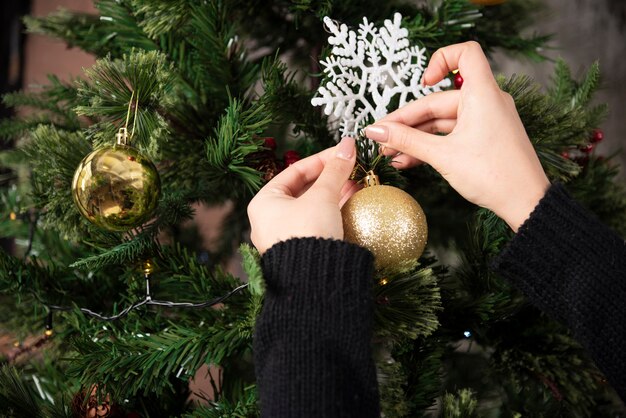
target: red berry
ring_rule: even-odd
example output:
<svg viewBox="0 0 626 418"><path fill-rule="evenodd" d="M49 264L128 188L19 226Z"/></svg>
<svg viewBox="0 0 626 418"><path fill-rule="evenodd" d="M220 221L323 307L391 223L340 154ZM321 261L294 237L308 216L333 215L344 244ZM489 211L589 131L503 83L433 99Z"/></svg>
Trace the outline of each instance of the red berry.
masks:
<svg viewBox="0 0 626 418"><path fill-rule="evenodd" d="M459 71L454 76L454 85L456 89L460 89L462 87L464 80Z"/></svg>
<svg viewBox="0 0 626 418"><path fill-rule="evenodd" d="M133 162L135 161L135 157L133 156L128 156L128 160Z"/></svg>
<svg viewBox="0 0 626 418"><path fill-rule="evenodd" d="M562 158L566 159L570 159L570 155L569 151L562 151L560 155L561 155Z"/></svg>
<svg viewBox="0 0 626 418"><path fill-rule="evenodd" d="M277 146L275 139L272 137L267 137L262 139L264 139L264 147L268 148L272 150L276 150Z"/></svg>
<svg viewBox="0 0 626 418"><path fill-rule="evenodd" d="M301 158L298 152L294 150L289 150L284 153L284 154L283 158L285 163L285 166L289 166L300 160Z"/></svg>
<svg viewBox="0 0 626 418"><path fill-rule="evenodd" d="M589 144L581 145L579 148L579 150L583 152L588 154L592 152L594 148L594 145L590 143Z"/></svg>
<svg viewBox="0 0 626 418"><path fill-rule="evenodd" d="M604 138L604 134L602 130L598 129L595 129L593 133L591 138L591 142L593 143L597 143L602 141Z"/></svg>

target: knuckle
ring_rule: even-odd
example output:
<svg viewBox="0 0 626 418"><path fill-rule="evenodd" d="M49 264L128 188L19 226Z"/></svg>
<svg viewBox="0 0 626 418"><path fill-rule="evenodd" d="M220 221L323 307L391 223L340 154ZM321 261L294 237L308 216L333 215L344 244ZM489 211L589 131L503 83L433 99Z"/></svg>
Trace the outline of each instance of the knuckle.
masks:
<svg viewBox="0 0 626 418"><path fill-rule="evenodd" d="M250 218L255 214L257 205L257 199L255 196L249 203L247 207L247 213L249 218Z"/></svg>
<svg viewBox="0 0 626 418"><path fill-rule="evenodd" d="M503 90L502 95L507 104L510 105L515 106L515 101L512 95L507 92L504 92Z"/></svg>
<svg viewBox="0 0 626 418"><path fill-rule="evenodd" d="M478 50L482 51L482 49L481 45L477 42L473 40L472 40L465 42L466 48L467 48L474 51Z"/></svg>
<svg viewBox="0 0 626 418"><path fill-rule="evenodd" d="M399 138L398 147L400 151L405 151L410 147L412 140L412 136L411 136L409 131L405 129L403 129L399 134Z"/></svg>

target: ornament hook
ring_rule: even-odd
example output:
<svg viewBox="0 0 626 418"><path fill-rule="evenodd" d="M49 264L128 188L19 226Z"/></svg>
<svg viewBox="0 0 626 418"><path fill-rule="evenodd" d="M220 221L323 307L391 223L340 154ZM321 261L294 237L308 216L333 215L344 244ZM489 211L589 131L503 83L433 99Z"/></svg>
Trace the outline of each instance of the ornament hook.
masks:
<svg viewBox="0 0 626 418"><path fill-rule="evenodd" d="M139 94L135 98L135 93L136 92L132 91L131 97L129 102L126 119L124 127L120 128L116 135L117 145L128 145L129 140L133 137L135 129L137 117L138 108ZM128 132L128 125L130 117L131 110L133 103L133 99L135 99L135 108L133 122L132 130L129 136Z"/></svg>

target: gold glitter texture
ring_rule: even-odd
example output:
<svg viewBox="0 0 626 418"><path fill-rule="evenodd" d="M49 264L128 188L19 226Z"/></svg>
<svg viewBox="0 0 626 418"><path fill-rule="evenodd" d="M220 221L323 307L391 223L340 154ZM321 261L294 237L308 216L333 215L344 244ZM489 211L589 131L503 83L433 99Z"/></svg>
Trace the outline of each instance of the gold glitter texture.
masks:
<svg viewBox="0 0 626 418"><path fill-rule="evenodd" d="M367 248L374 254L376 269L399 269L416 262L423 252L427 241L427 225L425 215L419 204L407 193L395 187L384 185L374 185L363 189L354 194L341 209L343 220L344 236L345 240Z"/></svg>

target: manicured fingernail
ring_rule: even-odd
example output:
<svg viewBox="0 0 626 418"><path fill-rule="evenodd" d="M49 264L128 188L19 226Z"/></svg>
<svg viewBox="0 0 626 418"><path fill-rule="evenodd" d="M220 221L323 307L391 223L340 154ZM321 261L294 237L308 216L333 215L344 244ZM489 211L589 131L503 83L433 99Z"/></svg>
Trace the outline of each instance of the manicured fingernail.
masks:
<svg viewBox="0 0 626 418"><path fill-rule="evenodd" d="M383 143L387 142L388 138L388 129L384 126L371 125L366 128L365 132L367 137L375 141Z"/></svg>
<svg viewBox="0 0 626 418"><path fill-rule="evenodd" d="M336 148L336 157L346 160L350 160L353 156L355 152L355 142L354 138L350 137L344 137L339 143Z"/></svg>

